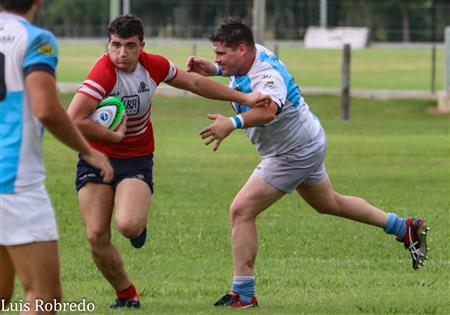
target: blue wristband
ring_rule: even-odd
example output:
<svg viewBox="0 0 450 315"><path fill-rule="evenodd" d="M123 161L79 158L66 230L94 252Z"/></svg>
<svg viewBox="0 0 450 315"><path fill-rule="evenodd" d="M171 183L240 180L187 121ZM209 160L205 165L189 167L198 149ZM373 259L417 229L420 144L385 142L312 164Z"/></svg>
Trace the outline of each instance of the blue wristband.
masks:
<svg viewBox="0 0 450 315"><path fill-rule="evenodd" d="M243 128L244 126L244 121L242 115L238 115L230 117L231 120L233 124L234 128Z"/></svg>
<svg viewBox="0 0 450 315"><path fill-rule="evenodd" d="M220 65L216 63L217 73L216 72L217 76L222 76L223 74L223 73L222 69Z"/></svg>

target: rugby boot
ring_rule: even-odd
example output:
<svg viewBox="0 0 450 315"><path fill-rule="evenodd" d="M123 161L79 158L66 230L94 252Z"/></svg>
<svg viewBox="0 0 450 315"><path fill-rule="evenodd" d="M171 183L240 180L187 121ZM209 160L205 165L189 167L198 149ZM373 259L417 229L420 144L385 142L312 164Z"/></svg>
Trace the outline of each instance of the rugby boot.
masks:
<svg viewBox="0 0 450 315"><path fill-rule="evenodd" d="M398 237L396 239L404 244L405 249L409 250L412 260L412 266L414 269L418 269L424 266L427 259L428 259L427 254L429 250L427 246L426 238L427 234L430 229L425 223L422 219L408 217L406 220L407 229L405 235L402 239Z"/></svg>
<svg viewBox="0 0 450 315"><path fill-rule="evenodd" d="M253 307L257 307L258 305L256 297L253 297L252 300L248 303L244 302L239 299L239 294L235 292L231 292L230 294L227 294L220 299L216 302L215 301L214 306L225 306L235 308L239 308L244 309Z"/></svg>

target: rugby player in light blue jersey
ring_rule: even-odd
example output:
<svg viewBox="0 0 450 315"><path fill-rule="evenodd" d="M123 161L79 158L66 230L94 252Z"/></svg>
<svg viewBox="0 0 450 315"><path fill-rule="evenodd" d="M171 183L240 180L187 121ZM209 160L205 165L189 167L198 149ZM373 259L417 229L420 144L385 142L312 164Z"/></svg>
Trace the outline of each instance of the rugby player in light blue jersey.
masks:
<svg viewBox="0 0 450 315"><path fill-rule="evenodd" d="M48 31L30 24L40 4L40 0L0 0L1 11L0 16L0 310L24 311L28 314L55 314L53 307L46 307L44 312L40 307L43 303L59 301L62 294L59 267L59 259L57 243L58 238L54 212L44 185L45 176L41 146L44 126L48 128L61 142L79 152L93 163L101 172L105 181L110 181L113 175L113 170L106 156L92 149L71 122L58 99L54 75L58 56L55 37ZM24 287L26 302L8 305L12 297L16 273Z"/></svg>
<svg viewBox="0 0 450 315"><path fill-rule="evenodd" d="M249 139L255 146L262 160L235 198L230 207L232 230L233 279L231 292L217 301L214 305L244 308L256 306L254 278L253 270L258 248L256 221L257 215L288 193L294 190L312 207L321 214L329 214L343 217L382 228L387 233L395 235L411 253L413 269L423 266L427 257L426 233L428 229L422 219L410 218L401 218L393 213L387 213L371 205L361 198L341 195L334 191L324 165L326 146L325 134L319 120L310 110L297 85L284 64L271 52L261 45L255 44L250 28L238 20L228 19L210 36L215 54L215 64L202 57L193 56L189 57L186 67L188 71L195 72L206 76L223 75L231 78L230 86L246 93L257 91L272 97L272 101L268 106L252 108L236 103L231 104L237 115L228 118L218 114L207 115L214 122L199 133L207 145L215 141L214 150L218 148L221 142L236 128L244 128Z"/></svg>

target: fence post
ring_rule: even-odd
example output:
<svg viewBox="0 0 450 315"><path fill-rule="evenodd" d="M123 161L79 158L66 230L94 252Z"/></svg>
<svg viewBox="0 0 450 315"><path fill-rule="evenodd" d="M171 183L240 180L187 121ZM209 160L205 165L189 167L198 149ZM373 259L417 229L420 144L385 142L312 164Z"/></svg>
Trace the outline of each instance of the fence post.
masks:
<svg viewBox="0 0 450 315"><path fill-rule="evenodd" d="M444 73L443 92L439 92L437 96L438 104L437 112L444 113L450 113L450 26L445 27L444 54Z"/></svg>
<svg viewBox="0 0 450 315"><path fill-rule="evenodd" d="M445 53L444 74L444 90L448 97L450 90L450 26L445 27Z"/></svg>
<svg viewBox="0 0 450 315"><path fill-rule="evenodd" d="M196 56L197 54L197 47L196 43L193 43L192 48L192 56Z"/></svg>
<svg viewBox="0 0 450 315"><path fill-rule="evenodd" d="M430 89L432 94L435 94L436 90L435 78L436 76L436 46L434 42L432 46L431 66L431 85Z"/></svg>
<svg viewBox="0 0 450 315"><path fill-rule="evenodd" d="M341 116L342 120L349 120L350 94L350 70L351 52L351 48L350 44L345 44L343 50L342 73L342 85L341 108L342 109Z"/></svg>
<svg viewBox="0 0 450 315"><path fill-rule="evenodd" d="M278 59L279 57L279 47L278 43L275 43L274 49L274 53L277 57Z"/></svg>

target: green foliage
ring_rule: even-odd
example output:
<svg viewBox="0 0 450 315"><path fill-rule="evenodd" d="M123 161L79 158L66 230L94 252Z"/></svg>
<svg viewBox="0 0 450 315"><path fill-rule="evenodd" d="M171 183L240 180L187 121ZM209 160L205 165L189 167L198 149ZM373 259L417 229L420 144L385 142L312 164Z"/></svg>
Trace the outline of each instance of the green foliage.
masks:
<svg viewBox="0 0 450 315"><path fill-rule="evenodd" d="M49 28L58 35L63 34L66 36L78 36L82 34L85 36L101 36L106 34L106 27L109 21L109 0L99 0L95 1L87 0L66 1L56 0L46 0L43 7L39 10L36 18L38 23L47 28Z"/></svg>
<svg viewBox="0 0 450 315"><path fill-rule="evenodd" d="M444 27L450 24L450 6L447 0L386 0L382 1L364 0L328 0L328 26L365 26L369 28L372 41L442 41ZM253 0L140 0L130 2L130 12L140 17L144 22L147 35L153 37L161 37L206 38L226 16L238 16L251 25L253 19L252 14ZM51 29L59 36L101 36L109 19L109 0L65 0L44 0L44 5L37 19L38 23ZM319 25L320 0L286 0L280 1L266 0L266 39L287 39L296 40L303 39L306 26Z"/></svg>
<svg viewBox="0 0 450 315"><path fill-rule="evenodd" d="M449 222L448 218L449 202L449 122L448 117L428 115L425 110L433 103L413 100L387 101L352 99L351 120L345 123L340 120L340 98L317 96L306 99L326 129L328 142L327 170L336 190L341 193L361 196L376 206L405 215L423 216L431 227L429 241L431 249L429 264L423 269L413 272L409 255L402 245L381 230L335 217L318 215L294 193L287 196L260 216L258 222L260 249L256 265L257 290L260 306L255 312L259 314L449 314L448 286L450 273L448 252ZM113 241L123 255L128 272L142 294L143 306L142 310L113 312L119 314L229 314L228 310L213 309L212 303L229 290L232 273L230 247L230 227L227 209L233 197L251 173L259 159L242 131L236 131L225 140L217 153L204 145L197 132L209 123L205 115L216 112L232 115L228 103L210 101L195 97L155 97L152 112L156 141L155 166L154 170L155 192L148 221L149 233L148 243L140 250L132 249L128 241L117 233L113 223ZM78 301L85 298L96 303L96 314L110 314L108 307L114 297L112 290L96 269L89 254L73 186L76 154L63 147L47 134L45 140L45 157L48 173L47 186L56 209L59 226L65 301ZM14 301L21 297L18 283ZM63 102L67 104L72 95L64 95Z"/></svg>

